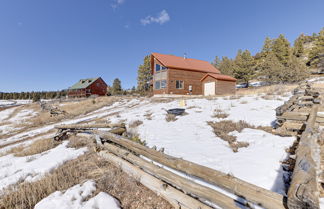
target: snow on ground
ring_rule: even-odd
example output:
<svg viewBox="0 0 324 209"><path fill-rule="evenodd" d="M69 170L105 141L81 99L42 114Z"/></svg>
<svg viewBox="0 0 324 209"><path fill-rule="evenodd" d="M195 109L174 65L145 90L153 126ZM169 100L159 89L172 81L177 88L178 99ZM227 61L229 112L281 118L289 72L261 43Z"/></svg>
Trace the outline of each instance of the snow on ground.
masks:
<svg viewBox="0 0 324 209"><path fill-rule="evenodd" d="M32 100L0 100L0 107L3 106L8 106L22 104L28 104L32 102Z"/></svg>
<svg viewBox="0 0 324 209"><path fill-rule="evenodd" d="M115 113L122 111L131 104L131 105L140 104L140 101L136 99L134 99L127 101L129 100L122 101L122 105L116 106L118 105L112 105L107 106L83 116L73 119L56 123L54 124L48 125L21 133L5 139L0 140L0 145L2 145L18 141L27 137L35 136L35 135L47 132L50 130L54 129L55 126L65 124L73 124L83 122L94 119L102 117ZM0 151L1 153L1 148Z"/></svg>
<svg viewBox="0 0 324 209"><path fill-rule="evenodd" d="M12 184L16 183L21 180L33 181L38 179L51 170L57 167L62 164L66 161L76 158L86 152L87 148L76 149L72 148L67 148L68 141L66 141L54 148L45 152L29 156L23 157L16 157L12 154L7 155L0 157L0 191L6 187Z"/></svg>
<svg viewBox="0 0 324 209"><path fill-rule="evenodd" d="M65 191L66 192L57 191L53 193L36 204L35 209L94 209L92 208L101 209L120 209L120 205L118 201L114 198L105 192L101 192L95 196L89 199L93 193L96 189L95 182L90 179L81 185L79 184L72 187ZM84 201L85 199L89 200Z"/></svg>
<svg viewBox="0 0 324 209"><path fill-rule="evenodd" d="M324 198L320 198L320 209L324 209Z"/></svg>
<svg viewBox="0 0 324 209"><path fill-rule="evenodd" d="M13 107L2 111L0 111L0 121L5 124L0 125L0 132L1 134L5 134L22 128L24 127L20 127L16 126L18 125L25 122L27 119L33 117L37 115L37 114L38 113L31 109L23 109L18 112L18 113L11 117L11 116L17 109L17 107Z"/></svg>
<svg viewBox="0 0 324 209"><path fill-rule="evenodd" d="M164 147L167 154L178 157L218 170L228 173L249 182L262 187L283 194L284 194L282 177L283 173L281 166L280 161L286 158L285 148L289 147L295 139L294 137L284 137L276 136L260 130L252 129L245 129L240 133L234 133L237 137L237 141L246 141L250 143L249 147L239 149L239 153L235 153L228 147L228 143L215 136L212 129L207 123L207 121L219 121L223 119L212 118L214 109L222 109L230 115L226 119L236 121L243 120L255 126L270 126L275 119L275 108L281 105L288 97L279 97L280 99L267 100L254 96L245 96L238 99L229 99L228 97L218 98L217 100L197 99L190 99L186 100L186 111L189 115L178 116L176 121L168 123L165 119L167 109L179 107L179 100L168 103L148 103L139 107L121 112L119 117L114 116L109 118L112 122L117 122L125 118L129 123L135 120L140 120L144 122L134 131L138 133L141 139L146 141L148 146ZM148 113L153 113L151 120L147 119L144 115Z"/></svg>
<svg viewBox="0 0 324 209"><path fill-rule="evenodd" d="M228 147L228 143L215 136L212 129L207 123L207 121L220 121L221 119L212 117L215 109L221 109L230 115L226 119L236 121L243 120L252 125L259 126L270 126L275 119L275 108L283 104L284 100L288 100L290 97L278 97L271 100L266 100L259 96L255 95L251 96L247 95L240 98L220 97L210 100L202 98L186 100L186 112L189 114L182 116L178 116L176 121L168 123L165 119L167 109L180 107L179 104L180 99L168 103L158 102L153 102L149 99L141 100L136 99L120 101L75 119L69 120L54 124L48 125L16 135L0 141L0 145L6 144L15 141L49 131L56 125L63 124L71 124L81 122L85 122L96 118L105 117L112 122L118 122L125 119L127 124L135 120L140 120L144 123L136 128L130 130L138 133L141 139L145 140L150 147L155 145L160 148L164 147L166 153L174 156L183 158L214 169L229 173L237 177L254 184L279 193L283 193L282 171L280 161L286 157L285 148L289 147L294 141L294 137L281 137L270 134L260 130L252 129L245 129L240 133L234 132L238 141L245 141L250 143L249 147L239 149L239 153L235 153ZM26 163L26 159L16 158L11 155L0 157L0 164L7 165L6 169L16 167L17 171L25 164L30 165L34 160ZM0 176L0 186L3 179L10 179L10 177ZM152 113L151 120L144 115ZM11 174L15 177L14 170ZM53 154L58 152L51 150ZM6 164L11 160L13 163Z"/></svg>

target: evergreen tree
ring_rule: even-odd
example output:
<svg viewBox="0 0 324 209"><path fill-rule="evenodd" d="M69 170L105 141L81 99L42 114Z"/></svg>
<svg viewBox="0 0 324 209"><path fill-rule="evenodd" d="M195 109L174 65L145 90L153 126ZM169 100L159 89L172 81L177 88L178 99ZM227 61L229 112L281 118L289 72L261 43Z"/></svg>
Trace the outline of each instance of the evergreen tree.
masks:
<svg viewBox="0 0 324 209"><path fill-rule="evenodd" d="M233 76L234 76L234 65L235 65L233 60L232 60L227 57L222 57L222 59L220 63L218 68L222 74Z"/></svg>
<svg viewBox="0 0 324 209"><path fill-rule="evenodd" d="M287 68L285 72L285 81L290 83L295 82L301 81L305 79L309 76L309 72L307 68L306 69L306 65L294 56L292 56L289 61L288 64Z"/></svg>
<svg viewBox="0 0 324 209"><path fill-rule="evenodd" d="M251 54L248 50L246 50L243 52L240 50L239 50L235 59L234 64L235 62L234 69L234 77L248 84L249 86L249 81L252 79L255 74L255 61Z"/></svg>
<svg viewBox="0 0 324 209"><path fill-rule="evenodd" d="M115 80L114 78L113 84L111 88L111 94L114 95L122 94L123 93L122 91L121 82L117 77Z"/></svg>
<svg viewBox="0 0 324 209"><path fill-rule="evenodd" d="M295 40L293 50L293 55L297 57L301 57L304 53L304 49L303 44L304 44L305 36L302 34Z"/></svg>
<svg viewBox="0 0 324 209"><path fill-rule="evenodd" d="M267 38L265 39L263 47L261 51L261 55L259 55L263 58L267 57L267 55L271 52L272 48L273 42L269 37L265 37Z"/></svg>
<svg viewBox="0 0 324 209"><path fill-rule="evenodd" d="M309 60L310 65L314 67L318 67L319 62L320 64L320 59L321 57L324 53L324 27L315 38L314 45L315 45L311 51L310 53Z"/></svg>
<svg viewBox="0 0 324 209"><path fill-rule="evenodd" d="M148 55L144 57L144 59L143 64L140 65L138 69L137 84L137 88L139 92L146 92L150 91L150 83L152 79L151 64L151 59L150 55Z"/></svg>
<svg viewBox="0 0 324 209"><path fill-rule="evenodd" d="M278 38L274 40L272 48L272 50L277 57L280 62L285 66L287 66L288 62L290 58L291 53L290 44L288 40L287 40L283 34L280 34Z"/></svg>
<svg viewBox="0 0 324 209"><path fill-rule="evenodd" d="M220 68L220 65L222 61L221 60L217 55L214 60L211 64L218 69Z"/></svg>
<svg viewBox="0 0 324 209"><path fill-rule="evenodd" d="M285 67L280 63L278 59L274 54L273 52L270 52L265 58L264 62L260 65L260 77L265 81L271 84L275 83L279 83L283 82L283 73L285 69Z"/></svg>

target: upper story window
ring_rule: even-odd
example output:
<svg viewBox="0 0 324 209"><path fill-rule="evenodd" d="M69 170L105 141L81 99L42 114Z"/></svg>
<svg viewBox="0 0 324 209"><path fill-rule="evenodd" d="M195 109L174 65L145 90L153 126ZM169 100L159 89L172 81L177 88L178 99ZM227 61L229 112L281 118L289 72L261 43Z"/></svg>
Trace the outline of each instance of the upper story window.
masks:
<svg viewBox="0 0 324 209"><path fill-rule="evenodd" d="M164 66L157 64L155 66L155 71L157 72L161 72L159 71L163 70L161 71L166 70L168 69Z"/></svg>

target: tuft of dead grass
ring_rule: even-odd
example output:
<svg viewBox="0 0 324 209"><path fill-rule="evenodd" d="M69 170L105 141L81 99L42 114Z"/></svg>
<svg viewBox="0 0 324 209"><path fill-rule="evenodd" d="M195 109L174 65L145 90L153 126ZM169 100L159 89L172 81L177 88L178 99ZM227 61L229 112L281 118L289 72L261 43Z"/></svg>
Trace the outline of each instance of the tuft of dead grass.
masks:
<svg viewBox="0 0 324 209"><path fill-rule="evenodd" d="M119 168L111 164L93 152L89 152L84 155L63 164L63 165L49 173L39 180L34 182L25 182L15 184L4 190L0 200L0 209L32 209L39 201L56 191L63 191L73 186L84 182L89 179L94 180L97 184L97 189L94 195L100 192L106 192L113 196L120 201L122 208L127 208L132 209L139 208L148 209L152 208L161 209L169 209L173 208L170 204L142 185L135 179L126 174Z"/></svg>
<svg viewBox="0 0 324 209"><path fill-rule="evenodd" d="M234 122L230 120L223 120L219 122L207 122L213 129L215 134L220 138L225 141L227 141L233 152L238 152L238 149L244 147L248 147L250 143L246 142L237 141L236 136L230 135L231 132L236 131L240 132L245 128L258 129L266 131L271 133L272 129L271 127L264 127L260 126L256 127L247 123L247 122L241 120L237 122Z"/></svg>
<svg viewBox="0 0 324 209"><path fill-rule="evenodd" d="M151 112L147 112L145 115L144 113L144 117L148 120L152 120L152 117L153 113Z"/></svg>
<svg viewBox="0 0 324 209"><path fill-rule="evenodd" d="M175 121L177 120L176 115L172 114L166 114L165 120L168 122Z"/></svg>
<svg viewBox="0 0 324 209"><path fill-rule="evenodd" d="M129 125L129 128L135 128L143 124L143 121L139 120L134 120L136 121L132 121Z"/></svg>
<svg viewBox="0 0 324 209"><path fill-rule="evenodd" d="M216 118L220 118L223 119L228 117L229 115L229 114L225 112L221 109L216 108L214 111L214 113L212 117Z"/></svg>

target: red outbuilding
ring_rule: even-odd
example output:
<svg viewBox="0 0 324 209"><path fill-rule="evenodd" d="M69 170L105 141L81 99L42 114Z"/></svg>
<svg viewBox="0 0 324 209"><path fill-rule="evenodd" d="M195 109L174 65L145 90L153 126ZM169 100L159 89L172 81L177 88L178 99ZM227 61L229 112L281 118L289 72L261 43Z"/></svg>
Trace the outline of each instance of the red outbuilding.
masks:
<svg viewBox="0 0 324 209"><path fill-rule="evenodd" d="M107 95L107 89L108 87L104 80L100 77L96 77L98 78L94 78L82 79L78 82L68 89L68 97L88 97L92 95L104 96Z"/></svg>

